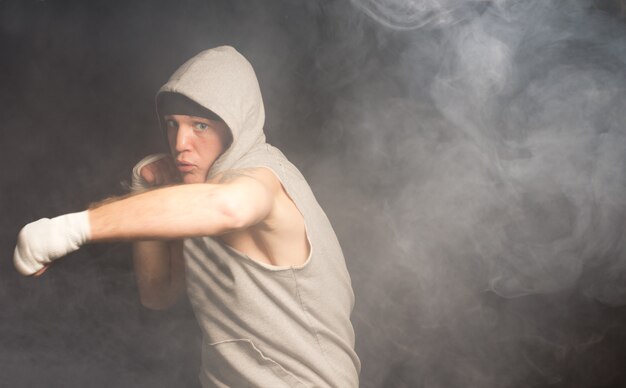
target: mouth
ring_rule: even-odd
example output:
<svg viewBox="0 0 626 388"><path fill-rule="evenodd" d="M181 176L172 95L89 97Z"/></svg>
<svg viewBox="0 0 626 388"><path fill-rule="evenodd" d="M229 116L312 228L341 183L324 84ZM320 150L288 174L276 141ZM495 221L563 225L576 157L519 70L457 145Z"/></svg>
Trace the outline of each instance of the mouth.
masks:
<svg viewBox="0 0 626 388"><path fill-rule="evenodd" d="M176 161L176 165L178 170L181 172L189 172L194 169L195 166L192 164L187 162L181 161Z"/></svg>

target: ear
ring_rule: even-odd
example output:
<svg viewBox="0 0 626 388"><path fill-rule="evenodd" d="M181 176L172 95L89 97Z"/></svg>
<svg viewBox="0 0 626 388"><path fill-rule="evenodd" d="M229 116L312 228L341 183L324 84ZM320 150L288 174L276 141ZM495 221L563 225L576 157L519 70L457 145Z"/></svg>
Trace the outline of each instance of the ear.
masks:
<svg viewBox="0 0 626 388"><path fill-rule="evenodd" d="M223 147L224 149L223 153L224 152L229 149L233 142L233 136L232 132L228 126L225 122L221 121L221 132L220 137L222 140Z"/></svg>

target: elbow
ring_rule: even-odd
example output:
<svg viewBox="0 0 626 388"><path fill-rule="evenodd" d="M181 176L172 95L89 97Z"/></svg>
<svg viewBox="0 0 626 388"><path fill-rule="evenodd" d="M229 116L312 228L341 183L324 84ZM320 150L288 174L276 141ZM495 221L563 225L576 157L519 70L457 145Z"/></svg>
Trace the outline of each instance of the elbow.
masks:
<svg viewBox="0 0 626 388"><path fill-rule="evenodd" d="M140 301L142 306L148 309L157 311L161 311L166 310L172 307L175 303L176 299L172 298L168 298L140 295Z"/></svg>
<svg viewBox="0 0 626 388"><path fill-rule="evenodd" d="M235 195L228 195L228 193L224 193L220 197L218 202L219 204L217 208L219 213L219 218L221 221L221 232L225 233L246 228L252 224L246 208L246 202L243 201Z"/></svg>
<svg viewBox="0 0 626 388"><path fill-rule="evenodd" d="M173 304L151 303L153 302L147 303L142 301L142 306L150 310L157 311L164 311L169 309Z"/></svg>
<svg viewBox="0 0 626 388"><path fill-rule="evenodd" d="M228 186L220 190L215 192L215 200L218 205L217 210L222 221L221 230L225 233L232 231L244 229L255 225L262 221L270 213L274 203L274 196L260 184L244 190L239 186Z"/></svg>
<svg viewBox="0 0 626 388"><path fill-rule="evenodd" d="M149 289L139 287L139 297L141 305L151 310L165 310L175 305L179 298L180 294L171 289L160 287L153 287Z"/></svg>

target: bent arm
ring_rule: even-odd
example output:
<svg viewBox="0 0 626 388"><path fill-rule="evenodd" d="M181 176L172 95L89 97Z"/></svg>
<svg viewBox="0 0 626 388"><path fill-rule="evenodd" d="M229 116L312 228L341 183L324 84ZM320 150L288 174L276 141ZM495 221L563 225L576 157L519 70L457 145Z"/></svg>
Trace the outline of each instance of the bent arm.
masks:
<svg viewBox="0 0 626 388"><path fill-rule="evenodd" d="M133 243L133 259L139 296L142 305L148 308L158 310L166 309L174 304L183 293L185 281L184 264L182 253L182 240L172 241L137 241Z"/></svg>

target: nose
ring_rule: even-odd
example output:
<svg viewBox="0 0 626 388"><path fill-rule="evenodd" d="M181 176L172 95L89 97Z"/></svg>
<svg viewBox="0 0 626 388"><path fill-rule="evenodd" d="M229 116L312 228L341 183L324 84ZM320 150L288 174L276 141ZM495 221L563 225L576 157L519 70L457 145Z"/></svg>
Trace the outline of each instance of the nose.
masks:
<svg viewBox="0 0 626 388"><path fill-rule="evenodd" d="M177 153L181 153L188 150L190 142L190 136L192 135L192 131L185 125L181 125L177 130L175 137L175 149Z"/></svg>

